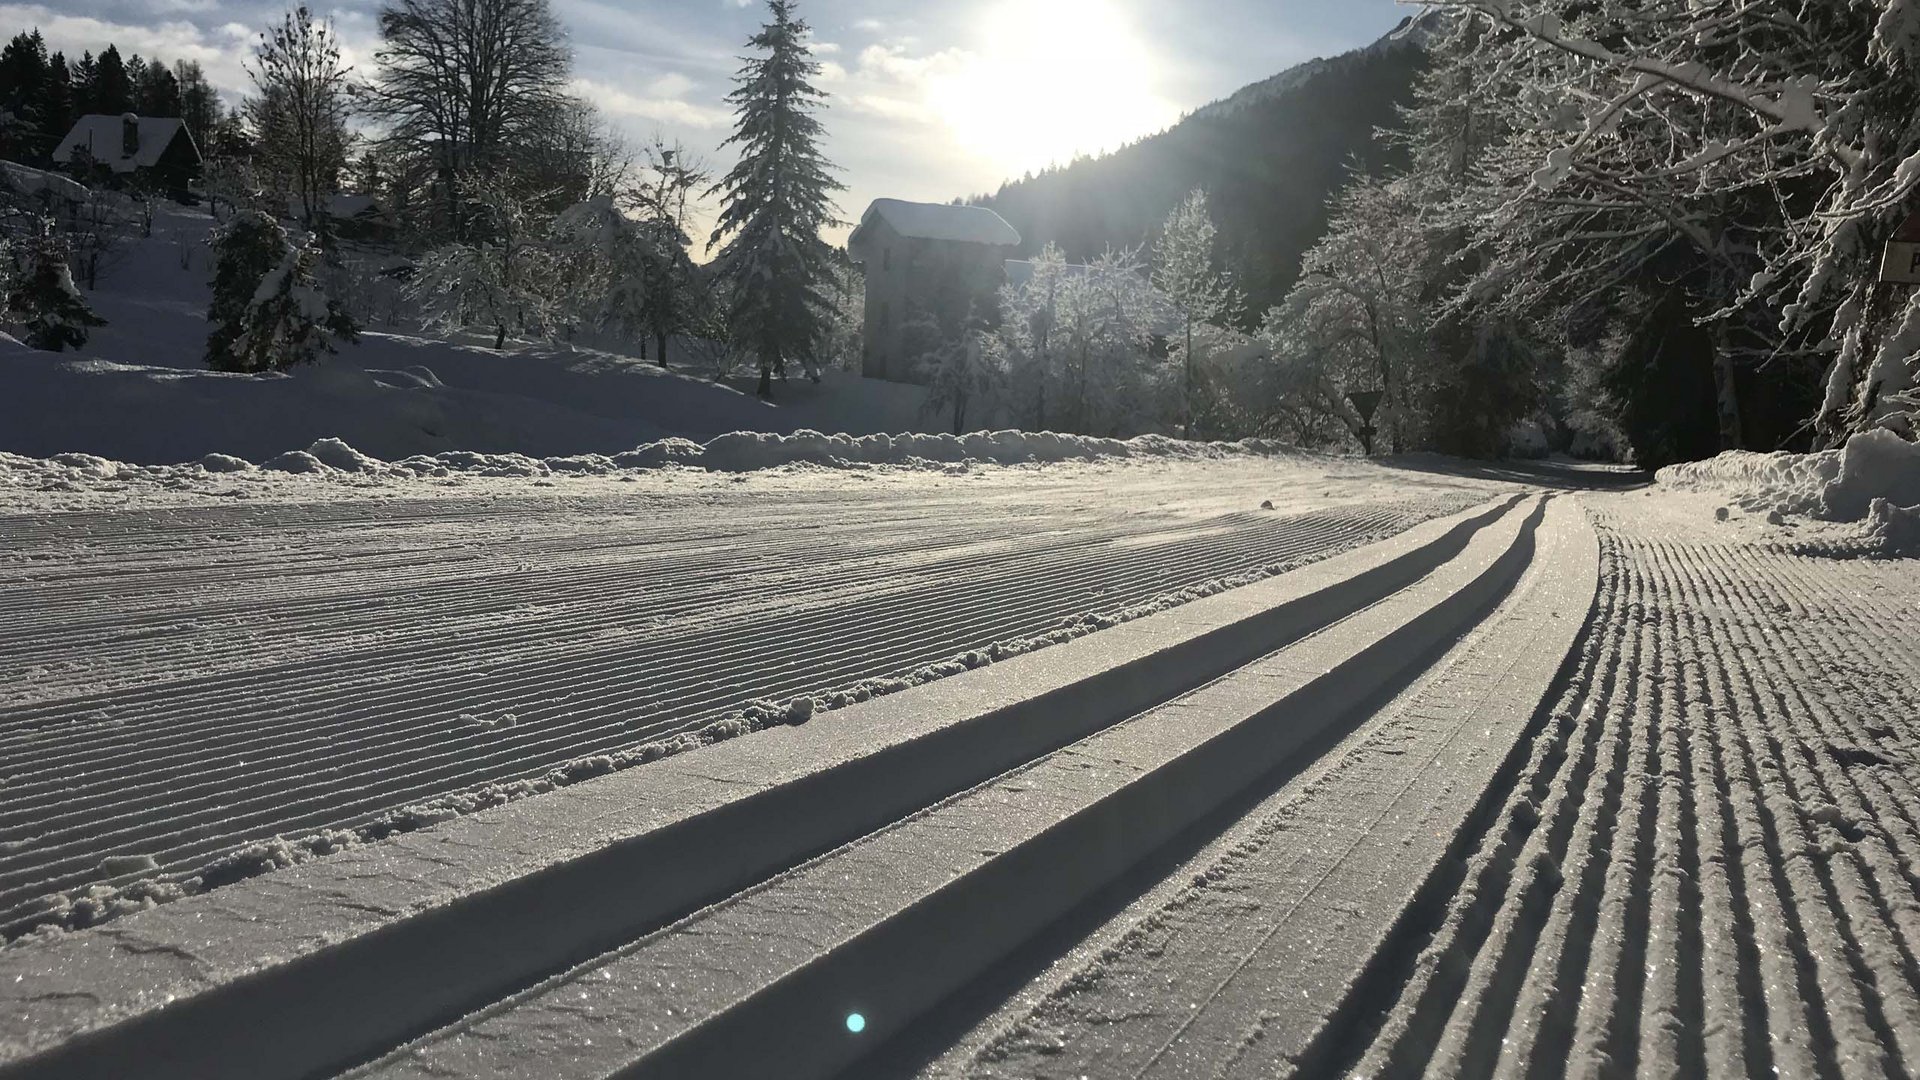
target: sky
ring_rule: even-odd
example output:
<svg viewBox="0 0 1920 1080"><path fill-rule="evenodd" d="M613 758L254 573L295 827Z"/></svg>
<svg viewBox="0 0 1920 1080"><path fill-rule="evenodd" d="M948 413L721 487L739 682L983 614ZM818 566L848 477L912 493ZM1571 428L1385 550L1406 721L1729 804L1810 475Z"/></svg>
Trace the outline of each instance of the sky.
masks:
<svg viewBox="0 0 1920 1080"><path fill-rule="evenodd" d="M1368 44L1412 10L1391 0L925 0L798 0L798 12L809 24L827 103L825 151L848 188L837 197L843 218L853 221L874 197L940 201L993 190L1008 179L1160 131L1191 110L1302 61ZM575 83L636 146L657 134L682 143L719 173L733 160L722 144L733 121L724 99L748 39L765 19L764 5L752 0L552 0L575 49ZM236 101L249 88L243 65L259 32L286 9L270 0L61 0L55 5L0 3L0 29L39 28L50 46L74 58L112 43L150 58L199 60L221 92ZM351 62L370 72L379 0L310 1L309 8L333 20Z"/></svg>

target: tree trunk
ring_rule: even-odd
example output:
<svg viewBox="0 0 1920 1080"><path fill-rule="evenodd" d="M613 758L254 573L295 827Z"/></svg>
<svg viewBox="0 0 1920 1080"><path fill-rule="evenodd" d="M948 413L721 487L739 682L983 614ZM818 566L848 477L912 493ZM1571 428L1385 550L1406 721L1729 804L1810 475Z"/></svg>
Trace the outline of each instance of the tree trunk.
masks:
<svg viewBox="0 0 1920 1080"><path fill-rule="evenodd" d="M1182 435L1183 439L1191 439L1193 427L1193 388L1192 329L1191 320L1187 320L1185 328L1185 345L1183 355L1183 372Z"/></svg>
<svg viewBox="0 0 1920 1080"><path fill-rule="evenodd" d="M499 324L496 328L496 338L494 347L496 351L502 350L504 346L504 341L506 334L506 330L504 324Z"/></svg>
<svg viewBox="0 0 1920 1080"><path fill-rule="evenodd" d="M657 350L656 363L663 368L667 367L668 348L667 343L667 334L663 331L657 331L655 335Z"/></svg>
<svg viewBox="0 0 1920 1080"><path fill-rule="evenodd" d="M772 398L772 369L770 365L762 364L760 368L760 377L756 393L762 398Z"/></svg>
<svg viewBox="0 0 1920 1080"><path fill-rule="evenodd" d="M1722 320L1715 323L1712 338L1716 407L1720 450L1743 449L1743 435L1734 368L1725 324Z"/></svg>

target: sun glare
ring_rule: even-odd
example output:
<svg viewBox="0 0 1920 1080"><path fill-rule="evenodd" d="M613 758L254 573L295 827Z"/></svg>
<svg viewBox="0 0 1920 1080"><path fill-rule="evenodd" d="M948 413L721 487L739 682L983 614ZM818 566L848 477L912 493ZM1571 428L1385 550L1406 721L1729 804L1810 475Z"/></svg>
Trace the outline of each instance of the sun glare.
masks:
<svg viewBox="0 0 1920 1080"><path fill-rule="evenodd" d="M1177 119L1177 110L1156 95L1153 57L1134 33L1123 11L1106 0L1008 0L986 11L977 48L955 71L932 82L932 104L963 146L1011 175L1107 149L1162 128Z"/></svg>

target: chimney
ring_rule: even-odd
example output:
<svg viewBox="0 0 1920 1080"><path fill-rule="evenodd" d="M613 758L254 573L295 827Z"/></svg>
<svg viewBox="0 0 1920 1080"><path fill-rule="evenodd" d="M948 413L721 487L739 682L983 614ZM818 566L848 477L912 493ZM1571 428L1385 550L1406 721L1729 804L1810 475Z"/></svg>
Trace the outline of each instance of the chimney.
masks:
<svg viewBox="0 0 1920 1080"><path fill-rule="evenodd" d="M138 153L140 141L139 134L139 118L135 113L129 112L122 116L123 136L123 156L130 159L135 157Z"/></svg>

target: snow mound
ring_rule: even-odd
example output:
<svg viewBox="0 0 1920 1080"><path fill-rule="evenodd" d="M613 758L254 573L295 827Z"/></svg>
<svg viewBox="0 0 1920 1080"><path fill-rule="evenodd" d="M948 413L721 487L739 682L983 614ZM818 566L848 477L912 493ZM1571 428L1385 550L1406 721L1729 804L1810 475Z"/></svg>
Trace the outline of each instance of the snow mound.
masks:
<svg viewBox="0 0 1920 1080"><path fill-rule="evenodd" d="M1770 525L1784 526L1789 516L1860 525L1873 553L1892 556L1920 555L1920 446L1883 429L1853 435L1842 448L1807 454L1731 451L1704 461L1669 466L1658 471L1657 481L1668 487L1717 495L1751 513L1762 514Z"/></svg>
<svg viewBox="0 0 1920 1080"><path fill-rule="evenodd" d="M1300 451L1265 439L1223 443L1192 442L1152 435L1123 440L1054 433L1006 430L963 435L906 433L853 436L802 429L791 434L739 431L721 435L704 444L679 437L660 439L614 455L589 453L544 457L457 449L385 461L331 435L255 463L231 454L210 453L180 465L138 465L77 452L36 459L0 451L0 486L64 491L119 490L131 483L181 487L209 477L260 472L367 483L375 480L400 482L460 476L538 478L577 476L607 477L644 470L690 468L722 473L743 473L784 468L895 469L914 471L963 471L974 464L1014 466L1135 459L1213 459L1299 455Z"/></svg>

